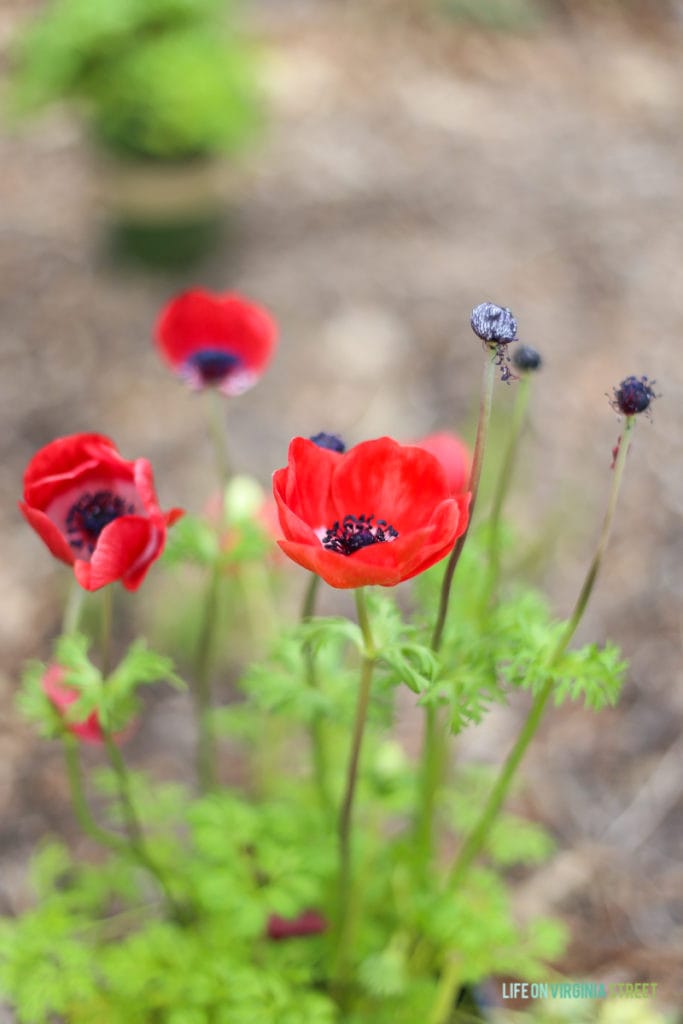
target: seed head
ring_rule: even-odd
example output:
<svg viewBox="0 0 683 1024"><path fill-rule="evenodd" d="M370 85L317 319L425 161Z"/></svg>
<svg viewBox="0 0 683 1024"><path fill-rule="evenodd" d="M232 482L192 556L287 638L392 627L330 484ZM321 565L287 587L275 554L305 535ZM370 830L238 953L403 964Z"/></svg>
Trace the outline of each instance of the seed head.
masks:
<svg viewBox="0 0 683 1024"><path fill-rule="evenodd" d="M614 409L627 416L632 416L643 412L647 410L652 400L657 396L652 386L655 382L650 382L646 376L639 378L630 375L622 381L619 386L613 389L613 399L611 403Z"/></svg>
<svg viewBox="0 0 683 1024"><path fill-rule="evenodd" d="M490 302L484 302L475 307L472 311L470 321L472 329L477 336L487 343L506 344L516 340L517 334L517 322L509 308L499 306Z"/></svg>

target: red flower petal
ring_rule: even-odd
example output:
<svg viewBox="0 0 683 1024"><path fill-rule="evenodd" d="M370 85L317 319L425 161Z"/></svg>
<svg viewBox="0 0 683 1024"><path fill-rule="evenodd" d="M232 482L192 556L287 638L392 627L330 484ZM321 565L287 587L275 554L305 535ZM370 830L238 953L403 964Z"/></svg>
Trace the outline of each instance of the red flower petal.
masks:
<svg viewBox="0 0 683 1024"><path fill-rule="evenodd" d="M330 527L337 516L332 499L332 478L342 458L339 454L320 447L310 440L299 437L290 442L287 468L274 473L274 491L276 499L280 498L283 504L314 529Z"/></svg>
<svg viewBox="0 0 683 1024"><path fill-rule="evenodd" d="M349 588L373 584L392 586L425 570L450 552L457 537L465 531L468 519L469 494L451 495L443 468L433 455L416 446L403 446L387 437L360 444L344 455L330 453L299 437L290 446L288 466L274 473L274 491L284 538L278 542L282 550L294 561L325 579L332 587ZM374 524L363 528L369 543L356 548L333 550L322 545L323 532L338 523L342 542L349 535L344 533L344 517L374 516L374 523L385 519L399 534L374 541Z"/></svg>
<svg viewBox="0 0 683 1024"><path fill-rule="evenodd" d="M173 298L163 309L156 324L155 337L160 352L173 369L178 370L199 353L209 350L227 353L240 361L235 373L245 377L237 390L244 390L258 379L272 358L276 343L277 328L270 315L261 307L237 294L217 295L201 289L191 289Z"/></svg>
<svg viewBox="0 0 683 1024"><path fill-rule="evenodd" d="M437 458L445 472L448 486L450 491L453 495L463 492L466 488L469 480L470 470L470 455L467 447L457 435L443 431L435 433L427 436L421 440L414 442L415 445L429 452Z"/></svg>
<svg viewBox="0 0 683 1024"><path fill-rule="evenodd" d="M146 459L124 460L109 439L99 434L80 434L58 439L40 450L30 462L25 474L25 501L19 505L23 515L44 541L53 555L73 565L77 580L89 591L120 579L128 589L137 589L150 566L163 550L167 528L183 514L179 508L161 512L155 490L151 466Z"/></svg>
<svg viewBox="0 0 683 1024"><path fill-rule="evenodd" d="M93 591L119 579L127 589L137 589L151 564L161 552L164 537L158 522L139 516L124 516L112 522L102 530L90 561L76 560L74 567L77 580L86 590Z"/></svg>
<svg viewBox="0 0 683 1024"><path fill-rule="evenodd" d="M73 564L75 559L73 550L60 530L48 517L44 512L30 507L25 502L19 502L19 508L28 522L39 535L54 556L68 564Z"/></svg>
<svg viewBox="0 0 683 1024"><path fill-rule="evenodd" d="M61 683L65 674L64 670L60 665L52 664L47 669L42 679L42 687L44 692L59 713L64 716L70 706L78 700L80 695L78 691ZM74 722L66 721L65 725L69 732L88 743L101 744L104 739L97 713L93 711L81 722Z"/></svg>
<svg viewBox="0 0 683 1024"><path fill-rule="evenodd" d="M400 534L425 523L425 509L433 508L449 496L445 474L441 466L433 456L414 446L402 446L390 438L386 437L374 441L364 442L354 447L339 460L332 482L332 493L337 519L343 519L344 515L372 514L377 519L384 519L396 528Z"/></svg>
<svg viewBox="0 0 683 1024"><path fill-rule="evenodd" d="M67 484L95 470L100 470L103 474L114 473L124 478L132 478L131 464L122 459L111 440L103 435L93 434L79 434L56 439L37 452L31 460L24 474L24 497L28 504L44 509L56 494Z"/></svg>

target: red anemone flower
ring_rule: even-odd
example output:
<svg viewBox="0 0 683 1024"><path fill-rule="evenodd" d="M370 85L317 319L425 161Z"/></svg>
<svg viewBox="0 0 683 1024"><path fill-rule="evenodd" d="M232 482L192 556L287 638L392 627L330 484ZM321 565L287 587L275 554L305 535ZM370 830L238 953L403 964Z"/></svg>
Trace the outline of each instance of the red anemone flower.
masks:
<svg viewBox="0 0 683 1024"><path fill-rule="evenodd" d="M66 715L68 708L79 699L80 693L74 688L64 684L65 671L59 664L51 663L47 668L42 678L41 684L43 691L59 714L63 718L66 729L73 735L87 743L100 744L104 743L104 736L97 712L93 711L82 722L68 721ZM113 737L116 742L121 742L129 737L134 728L131 724L127 728Z"/></svg>
<svg viewBox="0 0 683 1024"><path fill-rule="evenodd" d="M270 362L275 348L277 331L274 321L264 309L237 294L216 295L201 289L191 289L175 297L164 307L157 321L155 335L158 348L173 370L193 388L215 387L229 397L241 394L256 384Z"/></svg>
<svg viewBox="0 0 683 1024"><path fill-rule="evenodd" d="M341 455L300 437L290 443L287 467L275 471L273 483L284 540L279 541L280 548L294 561L319 575L334 588L350 588L375 584L391 587L424 571L449 553L458 537L466 530L470 493L451 494L444 470L434 455L414 445L401 445L387 437L364 442Z"/></svg>
<svg viewBox="0 0 683 1024"><path fill-rule="evenodd" d="M178 508L162 513L157 501L151 466L146 459L124 460L111 440L99 434L77 434L57 439L44 447L32 458L24 474L24 500L19 506L26 519L41 537L53 555L74 567L76 577L81 587L93 591L119 579L129 591L140 586L150 566L163 551L167 530L184 512Z"/></svg>
<svg viewBox="0 0 683 1024"><path fill-rule="evenodd" d="M429 452L437 458L445 472L447 481L451 494L455 495L466 490L470 473L470 456L468 448L459 437L451 433L443 431L431 434L413 444Z"/></svg>

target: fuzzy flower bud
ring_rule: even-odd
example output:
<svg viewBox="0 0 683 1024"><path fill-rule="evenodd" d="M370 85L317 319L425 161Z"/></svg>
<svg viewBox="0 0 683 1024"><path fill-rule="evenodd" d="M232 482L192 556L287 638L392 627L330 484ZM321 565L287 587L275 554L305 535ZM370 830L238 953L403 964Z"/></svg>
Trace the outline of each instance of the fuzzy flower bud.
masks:
<svg viewBox="0 0 683 1024"><path fill-rule="evenodd" d="M641 413L647 410L652 400L657 397L651 385L655 382L650 382L646 376L639 378L630 375L622 381L618 387L613 389L614 397L612 403L613 408L626 416L630 416Z"/></svg>
<svg viewBox="0 0 683 1024"><path fill-rule="evenodd" d="M541 368L542 364L542 359L539 352L529 345L521 345L515 351L512 358L513 364L518 371L525 372L532 372Z"/></svg>
<svg viewBox="0 0 683 1024"><path fill-rule="evenodd" d="M470 321L472 329L477 336L487 343L506 344L516 340L517 332L517 322L509 308L499 306L490 302L484 302L475 307L472 311Z"/></svg>

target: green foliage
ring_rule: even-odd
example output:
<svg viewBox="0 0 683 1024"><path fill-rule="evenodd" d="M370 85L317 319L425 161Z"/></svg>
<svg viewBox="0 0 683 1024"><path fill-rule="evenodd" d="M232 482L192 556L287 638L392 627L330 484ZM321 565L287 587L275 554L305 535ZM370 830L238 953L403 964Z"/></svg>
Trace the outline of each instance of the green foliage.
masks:
<svg viewBox="0 0 683 1024"><path fill-rule="evenodd" d="M163 680L181 689L185 684L175 673L170 659L149 649L143 639L134 642L124 657L106 679L89 657L89 639L81 634L66 634L57 639L53 660L64 671L61 685L76 692L78 697L61 716L43 691L42 681L48 666L38 662L29 662L22 677L22 686L17 697L17 704L24 716L35 724L43 735L52 737L65 734L64 723L81 723L95 711L103 726L114 733L123 729L139 711L138 688Z"/></svg>
<svg viewBox="0 0 683 1024"><path fill-rule="evenodd" d="M617 648L609 644L603 647L593 644L567 651L557 660L554 656L555 649L566 628L566 623L555 619L544 596L530 587L512 587L493 605L486 588L487 573L483 542L485 535L481 533L468 542L460 562L449 616L440 653L441 670L422 691L420 703L448 705L454 733L481 721L492 704L506 702L510 688L525 688L536 694L552 677L554 700L558 705L567 700L583 700L587 707L596 710L616 702L623 682L626 666ZM438 567L422 577L416 589L425 612L434 606L444 568Z"/></svg>
<svg viewBox="0 0 683 1024"><path fill-rule="evenodd" d="M219 555L220 549L219 541L215 529L204 519L198 516L186 514L175 524L173 530L169 533L163 555L164 562L170 567L182 562L187 562L205 566L213 564Z"/></svg>
<svg viewBox="0 0 683 1024"><path fill-rule="evenodd" d="M413 825L423 791L421 772L389 729L397 688L404 683L415 695L415 705L442 708L456 732L481 719L488 708L521 687L535 693L552 677L556 702L579 699L596 708L615 700L625 668L615 648L590 645L555 656L567 625L553 617L545 600L532 588L495 589L487 571L486 536L482 532L464 547L441 649L435 654L429 640L444 566L415 581L416 612L408 618L386 591L367 594L372 652L359 625L341 617L319 617L276 631L266 657L247 665L239 680L240 700L211 712L217 731L237 742L247 792L225 787L198 797L177 785L162 785L142 775L129 775L129 797L144 828L144 857L124 844L92 867L53 843L39 852L31 873L39 900L37 908L0 926L0 986L13 1004L19 1024L53 1024L55 1017L79 1024L411 1024L431 1018L443 968L456 966L459 985L502 974L536 981L561 954L567 937L561 923L541 919L521 924L513 913L505 875L512 865L536 866L553 854L553 840L539 825L508 813L499 814L458 891L448 883L449 866L435 855L422 860ZM258 522L259 493L245 481L226 495L217 525L189 517L179 523L166 555L168 567L200 576L220 571L222 615L231 622L230 651L241 628L242 596L268 602L267 538ZM74 720L95 710L115 729L131 716L138 688L160 677L179 684L169 660L136 643L106 680L90 659L86 638L61 638L54 653L79 697L67 714ZM359 668L370 652L375 670L358 776L354 821L349 985L343 1012L331 980L336 960L339 856L338 820L357 708ZM436 825L452 847L470 833L493 786L493 770L463 766L434 796ZM128 824L117 770L90 774L101 832L123 838ZM43 665L28 668L21 699L25 712L52 735L64 729L41 688ZM329 923L323 933L279 942L267 938L271 914L292 920L312 908ZM323 740L327 769L324 791L316 783L316 737ZM194 591L175 610L197 626Z"/></svg>
<svg viewBox="0 0 683 1024"><path fill-rule="evenodd" d="M221 0L111 0L107 3L93 3L89 0L55 0L17 42L14 55L15 68L11 101L16 112L23 115L62 98L80 103L96 134L105 144L124 155L164 159L185 159L212 151L236 152L250 141L259 118L253 54L227 29Z"/></svg>

